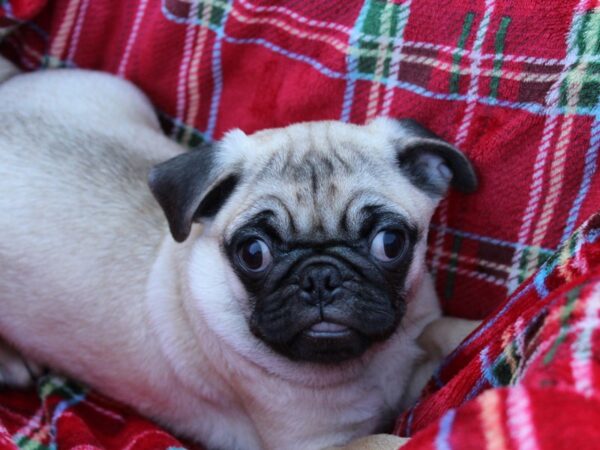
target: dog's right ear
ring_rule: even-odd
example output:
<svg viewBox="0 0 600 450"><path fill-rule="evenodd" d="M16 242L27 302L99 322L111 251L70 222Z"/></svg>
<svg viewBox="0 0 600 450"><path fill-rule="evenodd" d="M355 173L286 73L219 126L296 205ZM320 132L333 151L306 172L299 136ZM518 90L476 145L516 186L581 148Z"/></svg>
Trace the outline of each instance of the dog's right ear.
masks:
<svg viewBox="0 0 600 450"><path fill-rule="evenodd" d="M216 156L216 146L207 144L199 148L186 152L153 167L148 175L148 183L153 194L165 213L172 236L178 242L182 242L189 236L192 224L197 219L214 217L232 193L238 182L239 178L237 174L229 172L219 166Z"/></svg>

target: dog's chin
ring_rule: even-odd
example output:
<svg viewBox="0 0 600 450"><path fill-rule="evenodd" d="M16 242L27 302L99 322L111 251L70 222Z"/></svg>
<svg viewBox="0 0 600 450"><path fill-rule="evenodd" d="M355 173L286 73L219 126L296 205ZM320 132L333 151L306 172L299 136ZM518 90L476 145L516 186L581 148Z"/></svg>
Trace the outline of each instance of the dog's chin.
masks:
<svg viewBox="0 0 600 450"><path fill-rule="evenodd" d="M293 360L327 364L339 363L356 358L363 354L372 343L371 339L355 330L345 326L329 322L320 322L311 327L302 331L283 349L286 356Z"/></svg>

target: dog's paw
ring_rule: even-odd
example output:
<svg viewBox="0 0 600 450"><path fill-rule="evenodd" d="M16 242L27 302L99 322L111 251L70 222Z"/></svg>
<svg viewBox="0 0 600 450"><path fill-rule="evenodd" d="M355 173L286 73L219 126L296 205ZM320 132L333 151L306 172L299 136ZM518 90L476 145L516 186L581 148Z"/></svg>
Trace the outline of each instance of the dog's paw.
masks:
<svg viewBox="0 0 600 450"><path fill-rule="evenodd" d="M7 386L23 388L33 385L36 377L41 374L41 368L36 364L29 361L24 358L17 352L3 343L0 343L0 386Z"/></svg>
<svg viewBox="0 0 600 450"><path fill-rule="evenodd" d="M336 447L330 447L323 450L396 450L409 442L409 438L402 438L394 435L386 434L377 434L357 439L344 446Z"/></svg>

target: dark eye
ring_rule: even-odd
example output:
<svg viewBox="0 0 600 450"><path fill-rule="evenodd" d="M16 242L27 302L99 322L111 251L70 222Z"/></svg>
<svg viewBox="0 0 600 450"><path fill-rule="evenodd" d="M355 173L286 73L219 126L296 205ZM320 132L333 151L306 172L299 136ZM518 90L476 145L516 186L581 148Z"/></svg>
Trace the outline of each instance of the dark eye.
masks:
<svg viewBox="0 0 600 450"><path fill-rule="evenodd" d="M244 269L253 272L259 272L265 270L271 264L272 258L270 250L267 244L263 240L256 238L245 241L241 246L238 253L241 264Z"/></svg>
<svg viewBox="0 0 600 450"><path fill-rule="evenodd" d="M392 230L382 230L376 235L371 244L370 253L379 260L385 262L390 262L400 257L404 253L405 243L404 235L400 232Z"/></svg>

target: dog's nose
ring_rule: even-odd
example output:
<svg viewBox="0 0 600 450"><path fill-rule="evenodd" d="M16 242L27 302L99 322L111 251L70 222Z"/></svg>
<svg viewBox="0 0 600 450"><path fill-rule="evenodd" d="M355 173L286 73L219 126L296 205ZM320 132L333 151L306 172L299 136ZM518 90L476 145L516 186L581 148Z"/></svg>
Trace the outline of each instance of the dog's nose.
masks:
<svg viewBox="0 0 600 450"><path fill-rule="evenodd" d="M312 304L323 303L329 303L332 299L333 292L342 284L342 278L338 269L331 265L320 265L312 265L306 268L302 275L300 286L302 290L301 296L306 301Z"/></svg>

